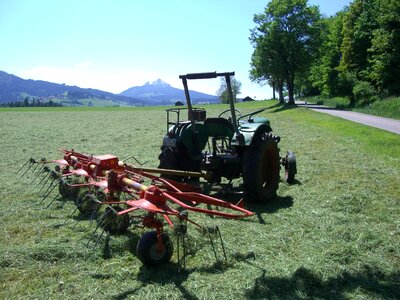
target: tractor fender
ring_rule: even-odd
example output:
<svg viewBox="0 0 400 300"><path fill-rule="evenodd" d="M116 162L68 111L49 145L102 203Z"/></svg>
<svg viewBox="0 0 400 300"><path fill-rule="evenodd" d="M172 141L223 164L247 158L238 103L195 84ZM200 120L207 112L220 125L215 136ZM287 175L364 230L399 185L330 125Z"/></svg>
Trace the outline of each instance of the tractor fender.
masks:
<svg viewBox="0 0 400 300"><path fill-rule="evenodd" d="M244 136L245 141L245 145L248 146L254 145L255 141L259 140L263 133L268 133L272 131L272 128L268 125L270 124L260 123L243 123L239 128L240 133Z"/></svg>
<svg viewBox="0 0 400 300"><path fill-rule="evenodd" d="M267 124L260 124L254 133L254 134L251 138L249 145L253 146L255 143L261 139L262 134L267 133L268 133L272 132L272 128Z"/></svg>

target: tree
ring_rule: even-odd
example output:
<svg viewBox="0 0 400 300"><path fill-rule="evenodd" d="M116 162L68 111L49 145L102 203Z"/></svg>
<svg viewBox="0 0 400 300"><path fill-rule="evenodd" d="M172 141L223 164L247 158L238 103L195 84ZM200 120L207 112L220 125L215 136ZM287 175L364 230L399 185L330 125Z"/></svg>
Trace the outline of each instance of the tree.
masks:
<svg viewBox="0 0 400 300"><path fill-rule="evenodd" d="M369 78L377 88L381 94L386 94L384 93L399 95L400 93L400 8L400 2L393 0L380 0L378 4L377 22L378 26L372 33L371 47L367 51L372 55L369 59L370 67Z"/></svg>
<svg viewBox="0 0 400 300"><path fill-rule="evenodd" d="M310 66L315 53L318 49L320 39L321 19L318 7L307 5L307 0L271 0L267 6L263 14L254 15L254 21L257 27L252 30L250 39L255 49L252 58L251 64L252 68L250 72L252 80L264 80L272 77L275 81L283 80L285 81L289 97L289 104L294 104L294 96L295 80L296 76L303 76Z"/></svg>
<svg viewBox="0 0 400 300"><path fill-rule="evenodd" d="M342 58L340 64L340 72L351 72L355 73L358 80L363 81L368 81L369 71L370 70L369 61L371 55L368 50L371 46L371 42L373 35L373 31L377 29L376 14L378 0L355 0L350 6L349 10L346 15L343 22L343 41L340 49L342 54Z"/></svg>
<svg viewBox="0 0 400 300"><path fill-rule="evenodd" d="M221 78L221 83L220 87L217 92L217 94L219 97L221 101L221 103L229 103L229 96L227 88L227 86L225 78ZM231 84L233 96L233 101L236 102L236 99L237 95L241 94L241 82L233 77L231 77Z"/></svg>
<svg viewBox="0 0 400 300"><path fill-rule="evenodd" d="M338 67L340 63L342 55L340 49L342 41L343 20L347 11L347 7L345 9L335 15L335 16L327 18L323 20L325 30L322 35L322 41L318 57L314 60L310 71L309 80L314 88L318 90L320 94L331 97L343 95L343 83L339 75Z"/></svg>

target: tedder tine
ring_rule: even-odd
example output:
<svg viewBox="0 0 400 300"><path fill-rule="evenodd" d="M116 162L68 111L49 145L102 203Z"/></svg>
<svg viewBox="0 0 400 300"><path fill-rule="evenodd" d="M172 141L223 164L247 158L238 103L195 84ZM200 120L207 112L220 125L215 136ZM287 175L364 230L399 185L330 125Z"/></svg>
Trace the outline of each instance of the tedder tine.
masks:
<svg viewBox="0 0 400 300"><path fill-rule="evenodd" d="M70 218L71 219L72 217L78 209L79 207L80 206L76 206L76 207L71 214L67 217L65 223L64 221L63 226L66 225ZM74 226L75 228L75 225Z"/></svg>
<svg viewBox="0 0 400 300"><path fill-rule="evenodd" d="M38 164L38 166L40 162L42 165L42 167L40 167L36 174L37 175L42 173L44 168L46 167L46 159L44 158L42 158Z"/></svg>
<svg viewBox="0 0 400 300"><path fill-rule="evenodd" d="M47 179L50 177L44 176L37 184L35 187L37 188L42 182L43 184L43 182L47 177ZM43 171L41 173L49 172L50 170L46 165L43 169Z"/></svg>
<svg viewBox="0 0 400 300"><path fill-rule="evenodd" d="M30 162L32 162L30 161L34 158L31 158L27 160L20 168L16 173L17 174Z"/></svg>
<svg viewBox="0 0 400 300"><path fill-rule="evenodd" d="M52 179L51 173L50 176L47 177L47 178L38 192L39 196L40 194L43 189L48 183L50 179ZM53 181L51 181L50 185L53 183L55 179L53 177Z"/></svg>
<svg viewBox="0 0 400 300"><path fill-rule="evenodd" d="M58 198L60 194L58 193L53 199L44 209L48 209L53 202Z"/></svg>
<svg viewBox="0 0 400 300"><path fill-rule="evenodd" d="M32 167L36 162L37 164L36 160L35 160L32 158L30 158L28 162L32 163L31 164L25 172L21 175L17 181L18 183L19 181Z"/></svg>
<svg viewBox="0 0 400 300"><path fill-rule="evenodd" d="M52 192L57 186L58 185L53 183L57 180L54 180L46 191L44 198L43 198L39 204L43 203L43 202Z"/></svg>

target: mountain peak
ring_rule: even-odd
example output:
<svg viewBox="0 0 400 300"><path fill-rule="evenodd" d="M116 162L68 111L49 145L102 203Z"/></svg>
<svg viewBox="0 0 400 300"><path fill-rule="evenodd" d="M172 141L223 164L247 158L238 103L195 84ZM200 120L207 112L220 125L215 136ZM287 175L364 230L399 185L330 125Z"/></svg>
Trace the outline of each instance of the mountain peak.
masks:
<svg viewBox="0 0 400 300"><path fill-rule="evenodd" d="M170 87L170 84L167 83L160 79L158 79L152 82L148 82L144 85L160 86L159 87L161 86L162 87Z"/></svg>

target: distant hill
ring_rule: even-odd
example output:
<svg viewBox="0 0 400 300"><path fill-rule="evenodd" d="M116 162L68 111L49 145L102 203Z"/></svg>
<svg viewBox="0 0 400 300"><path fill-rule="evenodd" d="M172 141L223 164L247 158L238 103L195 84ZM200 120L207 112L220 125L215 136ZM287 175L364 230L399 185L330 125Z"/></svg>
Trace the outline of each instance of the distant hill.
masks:
<svg viewBox="0 0 400 300"><path fill-rule="evenodd" d="M103 100L108 103L117 105L121 104L132 105L143 105L140 100L99 90L93 89L86 89L75 86L70 86L63 84L59 84L38 80L26 80L11 74L1 71L0 72L0 102L6 103L9 102L21 101L26 98L44 100L42 101L56 99L67 105L79 105L83 99L88 100L92 99L95 102L99 102L99 100Z"/></svg>
<svg viewBox="0 0 400 300"><path fill-rule="evenodd" d="M141 86L135 86L123 91L120 95L131 97L138 99L144 102L148 105L171 105L178 101L186 103L184 91L185 90L181 89L175 88L160 79L153 82L148 82ZM191 100L193 104L204 103L219 103L219 97L195 91L190 91Z"/></svg>
<svg viewBox="0 0 400 300"><path fill-rule="evenodd" d="M132 87L119 94L115 94L95 89L87 88L82 88L75 86L70 86L63 84L58 84L40 80L23 79L14 75L0 71L0 103L4 103L28 100L53 101L66 106L85 106L90 105L99 106L122 105L144 106L157 105L173 105L178 101L185 103L185 97L183 89L173 88L167 83L159 79L153 82L149 82L141 86ZM205 103L218 103L220 99L216 96L210 95L194 91L190 92L192 104Z"/></svg>

